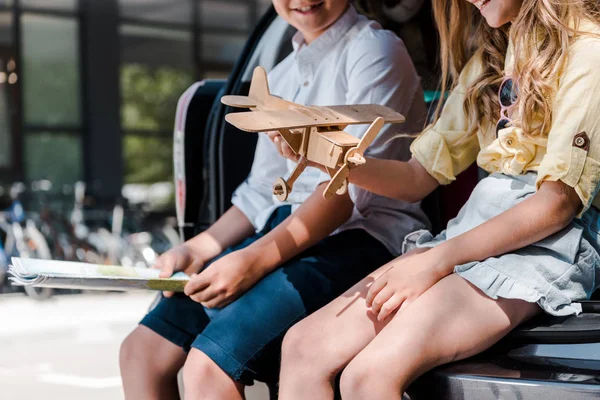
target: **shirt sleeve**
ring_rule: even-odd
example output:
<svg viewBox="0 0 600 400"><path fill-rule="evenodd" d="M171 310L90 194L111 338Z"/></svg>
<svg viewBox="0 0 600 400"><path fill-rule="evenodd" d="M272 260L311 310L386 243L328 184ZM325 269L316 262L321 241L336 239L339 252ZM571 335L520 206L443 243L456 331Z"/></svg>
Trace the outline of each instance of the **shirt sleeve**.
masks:
<svg viewBox="0 0 600 400"><path fill-rule="evenodd" d="M361 40L357 40L353 48L349 50L350 55L346 69L347 83L346 104L378 104L387 106L407 117L412 104L415 93L420 87L420 81L407 51L402 41L392 33L385 31L377 31L377 34L371 33L365 35ZM366 126L362 125L347 126L346 131L360 138L366 132ZM375 142L372 148L377 147Z"/></svg>
<svg viewBox="0 0 600 400"><path fill-rule="evenodd" d="M441 184L448 184L455 180L457 175L464 171L475 161L480 148L477 135L468 133L469 121L463 109L468 87L479 77L481 70L481 64L480 57L477 53L465 66L459 77L458 83L449 96L436 123L427 127L414 141L411 146L412 156Z"/></svg>
<svg viewBox="0 0 600 400"><path fill-rule="evenodd" d="M386 124L370 146L366 150L365 154L372 158L400 160L405 161L410 158L409 143L408 139L392 140L398 133L413 133L420 132L425 122L426 110L419 77L414 67L409 54L401 39L389 31L374 29L363 33L348 51L349 55L344 71L347 84L345 99L346 104L379 104L387 106L405 116L407 121L402 124ZM365 219L374 219L363 224L381 225L381 215L387 215L391 218L401 210L412 217L420 215L419 204L409 204L399 201L394 201L351 184L348 190L358 215ZM361 139L367 129L366 125L347 126L345 131ZM401 240L401 237L388 237L389 240ZM399 232L409 229L407 224Z"/></svg>
<svg viewBox="0 0 600 400"><path fill-rule="evenodd" d="M272 206L274 203L272 192L272 187L275 177L285 175L287 170L286 161L277 151L266 134L260 132L252 166L249 176L234 192L232 198L232 204L242 211L242 212L256 228L257 224L256 219L260 212Z"/></svg>
<svg viewBox="0 0 600 400"><path fill-rule="evenodd" d="M411 107L415 93L420 87L420 82L408 53L403 43L395 34L381 30L373 32L363 32L361 37L356 40L348 51L349 57L345 66L346 84L345 104L374 104L385 105L407 117ZM386 142L386 133L389 129L398 130L402 126L386 124L365 154L372 157L380 158L385 157L389 152L383 147L389 147ZM346 127L344 131L360 139L362 138L367 129L367 125L351 125ZM323 172L320 181L325 181L331 179ZM408 145L403 153L408 154ZM361 205L355 204L360 209ZM423 124L423 118L419 123ZM390 146L398 146L394 143Z"/></svg>
<svg viewBox="0 0 600 400"><path fill-rule="evenodd" d="M548 136L547 151L538 169L537 188L545 181L561 181L574 188L581 200L583 207L581 214L589 208L599 189L600 173L600 70L600 40L585 37L574 44L568 62L560 79L553 107L552 126Z"/></svg>

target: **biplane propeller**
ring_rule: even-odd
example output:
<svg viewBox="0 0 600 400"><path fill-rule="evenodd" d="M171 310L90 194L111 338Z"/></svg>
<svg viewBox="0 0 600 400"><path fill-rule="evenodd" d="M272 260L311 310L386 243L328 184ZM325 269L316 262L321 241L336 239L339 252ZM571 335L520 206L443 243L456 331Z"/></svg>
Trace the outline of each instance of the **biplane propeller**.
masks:
<svg viewBox="0 0 600 400"><path fill-rule="evenodd" d="M226 105L239 108L249 108L251 112L239 112L226 114L225 120L241 130L251 132L278 131L294 153L300 156L300 161L288 178L277 178L273 186L273 194L281 201L285 201L291 192L295 182L310 161L323 165L327 170L331 179L323 194L325 199L331 198L334 193L343 194L347 191L348 183L347 179L350 169L365 163L364 153L376 137L385 123L403 123L405 117L384 105L305 106L290 102L270 94L266 71L261 67L255 67L248 96L223 96L220 101ZM344 131L346 125L371 124L360 140Z"/></svg>

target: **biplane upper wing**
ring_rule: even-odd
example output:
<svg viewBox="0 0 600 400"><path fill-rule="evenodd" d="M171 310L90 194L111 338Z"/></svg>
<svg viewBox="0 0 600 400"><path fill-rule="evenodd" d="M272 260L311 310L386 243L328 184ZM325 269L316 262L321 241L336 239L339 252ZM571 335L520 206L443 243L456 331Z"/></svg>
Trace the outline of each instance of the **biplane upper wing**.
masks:
<svg viewBox="0 0 600 400"><path fill-rule="evenodd" d="M383 118L386 123L403 123L405 120L404 116L396 112L387 106L371 104L364 104L362 105L343 105L339 106L317 107L315 108L323 108L331 111L338 116L341 121L340 125L365 124L369 124L379 117Z"/></svg>
<svg viewBox="0 0 600 400"><path fill-rule="evenodd" d="M379 105L352 105L348 106L313 107L295 106L287 109L233 113L226 115L226 121L242 130L250 132L259 132L282 129L293 129L307 127L342 126L358 124L369 124L379 117L383 118L386 123L397 123L404 122L403 116L387 107Z"/></svg>
<svg viewBox="0 0 600 400"><path fill-rule="evenodd" d="M261 132L282 129L289 129L300 128L310 126L317 126L315 120L293 109L269 111L257 111L230 113L225 116L226 121L230 123L239 129L249 132Z"/></svg>

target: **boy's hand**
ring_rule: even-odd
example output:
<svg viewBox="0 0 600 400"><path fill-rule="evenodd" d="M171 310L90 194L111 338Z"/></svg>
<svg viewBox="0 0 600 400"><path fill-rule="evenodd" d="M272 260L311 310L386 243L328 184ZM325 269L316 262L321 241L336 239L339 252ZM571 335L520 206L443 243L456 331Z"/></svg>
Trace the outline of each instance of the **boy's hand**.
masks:
<svg viewBox="0 0 600 400"><path fill-rule="evenodd" d="M279 154L286 158L295 162L299 162L300 156L294 153L289 145L283 139L278 131L267 131L266 134L273 143L275 147Z"/></svg>
<svg viewBox="0 0 600 400"><path fill-rule="evenodd" d="M291 148L287 143L282 137L278 131L267 131L266 134L273 143L277 151L285 158L293 161L297 163L300 162L301 156L293 152ZM321 170L327 173L326 168L322 165L308 160L308 166L316 168Z"/></svg>
<svg viewBox="0 0 600 400"><path fill-rule="evenodd" d="M161 278L169 278L176 272L183 272L189 275L196 274L201 270L205 263L202 257L189 246L185 243L184 243L169 250L161 255L152 268L161 269L159 276ZM171 297L174 293L166 291L162 294L166 297Z"/></svg>
<svg viewBox="0 0 600 400"><path fill-rule="evenodd" d="M191 299L209 308L222 308L231 303L259 281L264 276L259 269L259 255L256 251L245 248L231 253L217 260L207 269L203 271L198 275L193 275L191 280L185 286L184 291Z"/></svg>
<svg viewBox="0 0 600 400"><path fill-rule="evenodd" d="M383 321L397 310L407 306L444 277L440 271L445 270L439 264L439 260L431 250L392 262L390 269L373 282L366 297L366 304L376 316L379 321Z"/></svg>

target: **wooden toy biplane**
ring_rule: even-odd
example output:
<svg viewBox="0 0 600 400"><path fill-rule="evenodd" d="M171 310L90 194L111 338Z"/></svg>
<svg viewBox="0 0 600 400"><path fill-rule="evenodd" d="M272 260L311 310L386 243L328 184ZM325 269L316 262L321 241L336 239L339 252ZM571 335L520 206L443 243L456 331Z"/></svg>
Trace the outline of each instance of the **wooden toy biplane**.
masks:
<svg viewBox="0 0 600 400"><path fill-rule="evenodd" d="M241 130L251 132L278 131L294 153L300 155L300 161L287 180L281 177L276 180L273 186L273 194L281 201L285 201L292 190L294 183L306 167L309 161L324 165L332 178L322 196L329 200L334 193L343 194L347 191L349 169L366 163L363 154L375 138L385 123L404 123L404 117L386 106L376 105L305 106L290 102L270 94L266 71L261 67L257 67L254 71L248 96L223 96L220 101L227 106L252 109L250 112L239 112L226 114L225 120ZM343 131L346 126L355 124L370 124L361 140Z"/></svg>

